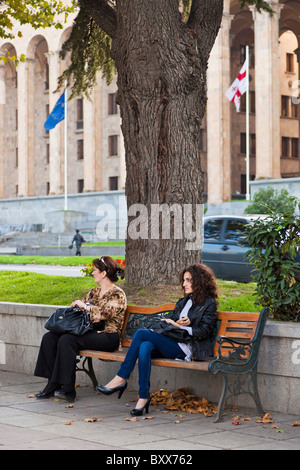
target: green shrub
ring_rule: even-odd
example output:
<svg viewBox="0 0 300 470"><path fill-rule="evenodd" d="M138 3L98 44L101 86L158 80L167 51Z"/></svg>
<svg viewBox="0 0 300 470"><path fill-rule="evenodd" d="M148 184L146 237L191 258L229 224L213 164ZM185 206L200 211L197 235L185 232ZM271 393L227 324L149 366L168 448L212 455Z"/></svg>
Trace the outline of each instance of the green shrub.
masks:
<svg viewBox="0 0 300 470"><path fill-rule="evenodd" d="M245 210L244 212L247 214L270 214L274 213L281 214L289 214L294 213L296 206L296 202L294 197L290 196L287 190L283 189L279 192L271 187L265 188L260 188L254 195L252 200Z"/></svg>
<svg viewBox="0 0 300 470"><path fill-rule="evenodd" d="M261 218L255 221L250 225L246 227L246 234L248 243L250 248L247 253L251 263L255 265L256 271L252 279L257 283L256 294L257 292L257 300L263 307L269 307L274 319L286 321L291 320L295 322L300 322L300 216L294 216L291 212L284 215L273 212L270 216L265 219ZM295 201L300 209L300 201L294 198Z"/></svg>

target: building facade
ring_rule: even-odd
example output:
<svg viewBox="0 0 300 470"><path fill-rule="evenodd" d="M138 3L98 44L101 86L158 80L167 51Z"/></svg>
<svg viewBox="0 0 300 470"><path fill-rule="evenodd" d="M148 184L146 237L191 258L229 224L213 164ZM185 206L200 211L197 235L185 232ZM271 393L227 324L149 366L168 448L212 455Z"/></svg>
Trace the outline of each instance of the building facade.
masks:
<svg viewBox="0 0 300 470"><path fill-rule="evenodd" d="M246 128L245 97L242 98L241 112L237 113L234 106L225 96L226 91L236 77L244 62L246 45L250 48L250 179L265 179L295 177L300 176L299 125L300 108L298 102L300 48L298 44L300 33L300 0L270 1L276 14L259 13L252 7L241 10L238 0L224 0L223 22L209 61L208 78L208 102L207 111L199 130L201 134L202 169L205 176L205 190L209 204L218 204L246 194ZM0 43L1 52L19 57L24 53L27 59L16 67L10 62L0 62L0 198L53 195L64 193L65 168L64 160L65 148L64 124L60 124L47 133L43 125L60 95L55 92L58 78L68 63L59 58L59 52L70 31L74 17L70 16L63 30L34 30L28 26L22 27L23 37ZM125 185L125 153L120 124L120 113L115 101L117 87L115 81L109 87L99 74L98 83L92 92L91 101L80 97L70 101L68 107L67 150L68 159L67 174L68 193L90 192L123 189Z"/></svg>
<svg viewBox="0 0 300 470"><path fill-rule="evenodd" d="M25 62L19 62L17 68L11 61L0 63L0 198L5 198L59 194L64 193L65 171L65 134L64 123L59 124L52 130L45 132L44 123L61 93L54 93L57 87L57 80L67 65L68 59L64 62L58 55L63 43L69 35L74 17L69 18L64 30L46 29L35 31L29 26L22 27L23 37L0 45L1 53L19 57L24 53L26 57ZM122 134L120 128L120 113L115 101L117 87L115 81L108 86L99 73L98 85L92 90L91 101L81 97L69 101L67 119L67 185L69 193L124 189L125 184L125 155Z"/></svg>
<svg viewBox="0 0 300 470"><path fill-rule="evenodd" d="M245 146L246 126L245 105L243 101L241 112L237 113L233 104L229 103L224 94L239 72L245 59L245 46L248 45L250 50L250 132L250 179L270 179L300 176L299 127L299 78L300 0L268 0L274 11L273 17L264 12L259 14L253 6L242 10L238 1L225 0L222 26L211 54L208 72L208 98L206 131L207 135L206 151L203 155L203 170L207 175L207 186L208 202L213 205L229 201L234 197L245 194L246 168L246 150Z"/></svg>

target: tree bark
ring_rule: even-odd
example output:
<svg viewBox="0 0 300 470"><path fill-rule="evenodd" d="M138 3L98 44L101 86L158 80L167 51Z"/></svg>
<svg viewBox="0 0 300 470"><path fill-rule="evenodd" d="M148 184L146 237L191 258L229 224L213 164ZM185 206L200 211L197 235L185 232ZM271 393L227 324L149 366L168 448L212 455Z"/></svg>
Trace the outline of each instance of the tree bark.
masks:
<svg viewBox="0 0 300 470"><path fill-rule="evenodd" d="M112 54L118 73L118 101L120 106L126 155L126 194L129 218L126 245L126 281L140 285L177 284L179 272L190 264L202 261L199 240L202 230L202 222L199 218L203 201L203 178L200 155L200 125L206 109L206 81L207 61L221 22L223 6L223 0L194 0L189 21L184 23L178 8L179 0L116 0L116 27L112 43ZM163 208L167 211L158 222L157 216L158 208ZM195 248L188 244L194 241Z"/></svg>

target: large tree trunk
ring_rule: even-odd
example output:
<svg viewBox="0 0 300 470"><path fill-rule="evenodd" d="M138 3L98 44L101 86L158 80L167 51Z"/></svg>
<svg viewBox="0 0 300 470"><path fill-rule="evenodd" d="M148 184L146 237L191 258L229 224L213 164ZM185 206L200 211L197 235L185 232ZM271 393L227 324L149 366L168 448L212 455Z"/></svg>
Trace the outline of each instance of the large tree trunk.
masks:
<svg viewBox="0 0 300 470"><path fill-rule="evenodd" d="M177 0L116 0L116 30L113 35L112 54L118 73L118 99L121 111L122 129L125 143L127 176L126 192L129 220L126 244L126 280L139 285L171 284L178 283L178 273L189 264L201 261L201 252L203 175L201 170L200 151L200 126L206 107L206 80L207 60L221 22L223 0L193 0L192 12L187 24L182 21ZM158 222L158 208L164 208L165 212Z"/></svg>

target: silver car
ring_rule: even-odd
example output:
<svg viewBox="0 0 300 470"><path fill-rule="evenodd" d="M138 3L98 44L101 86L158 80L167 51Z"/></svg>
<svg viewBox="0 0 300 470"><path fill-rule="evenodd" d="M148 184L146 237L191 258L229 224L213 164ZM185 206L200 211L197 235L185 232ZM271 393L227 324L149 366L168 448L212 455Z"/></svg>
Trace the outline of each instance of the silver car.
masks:
<svg viewBox="0 0 300 470"><path fill-rule="evenodd" d="M243 232L244 226L259 217L265 218L267 216L261 215L249 215L237 216L223 215L221 216L212 216L204 218L204 241L202 249L202 255L203 263L209 266L214 272L217 278L228 280L232 280L240 282L251 282L252 278L251 273L254 268L249 262L245 255L249 248L247 245Z"/></svg>

